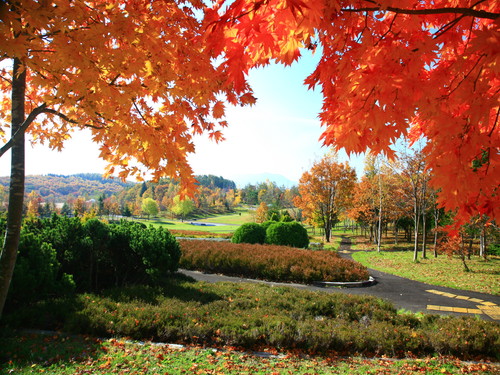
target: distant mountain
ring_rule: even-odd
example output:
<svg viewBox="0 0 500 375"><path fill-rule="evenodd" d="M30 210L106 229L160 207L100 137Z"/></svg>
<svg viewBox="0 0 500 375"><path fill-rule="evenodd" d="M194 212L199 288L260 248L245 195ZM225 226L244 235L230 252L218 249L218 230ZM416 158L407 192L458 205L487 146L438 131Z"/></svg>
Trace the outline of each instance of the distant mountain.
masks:
<svg viewBox="0 0 500 375"><path fill-rule="evenodd" d="M242 188L249 184L255 185L259 183L264 182L268 180L275 183L277 186L281 187L283 186L287 188L298 185L298 181L293 181L279 174L265 173L255 174L236 175L232 179L236 184L238 188Z"/></svg>
<svg viewBox="0 0 500 375"><path fill-rule="evenodd" d="M123 182L117 179L105 179L99 174L81 174L65 176L61 175L50 174L48 175L34 175L26 176L25 189L27 195L34 190L38 192L45 200L57 201L63 201L69 196L77 197L81 196L88 199L93 198L97 198L104 193L108 196L116 194L120 192L126 187L130 186L133 184ZM0 183L8 191L10 177L0 177Z"/></svg>

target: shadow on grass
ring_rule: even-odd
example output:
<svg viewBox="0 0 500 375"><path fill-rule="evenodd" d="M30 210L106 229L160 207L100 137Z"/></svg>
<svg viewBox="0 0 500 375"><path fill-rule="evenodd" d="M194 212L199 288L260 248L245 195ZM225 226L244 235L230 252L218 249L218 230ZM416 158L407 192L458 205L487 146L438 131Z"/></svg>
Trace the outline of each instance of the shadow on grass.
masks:
<svg viewBox="0 0 500 375"><path fill-rule="evenodd" d="M216 294L200 290L192 285L197 282L192 278L178 272L167 277L157 286L133 285L126 287L116 288L103 291L102 296L109 298L116 302L126 302L137 301L153 305L158 304L166 298L175 298L184 302L197 302L203 304L213 302L222 298Z"/></svg>
<svg viewBox="0 0 500 375"><path fill-rule="evenodd" d="M68 366L77 362L85 362L95 360L102 352L100 341L87 336L77 335L65 335L56 333L38 332L24 332L7 329L3 329L0 338L2 345L2 349L0 352L0 373L15 373L16 369L29 367L33 368L37 366L47 367L55 363Z"/></svg>
<svg viewBox="0 0 500 375"><path fill-rule="evenodd" d="M56 331L67 328L67 323L71 321L94 300L106 300L113 304L128 303L141 303L151 305L159 305L166 299L174 298L183 302L203 304L207 304L221 299L221 296L211 292L201 290L193 284L197 282L189 276L176 273L165 277L161 284L156 286L136 285L131 285L124 287L107 289L99 293L80 295L75 295L64 297L47 299L23 306L17 306L8 310L1 319L6 328L19 329L36 329Z"/></svg>

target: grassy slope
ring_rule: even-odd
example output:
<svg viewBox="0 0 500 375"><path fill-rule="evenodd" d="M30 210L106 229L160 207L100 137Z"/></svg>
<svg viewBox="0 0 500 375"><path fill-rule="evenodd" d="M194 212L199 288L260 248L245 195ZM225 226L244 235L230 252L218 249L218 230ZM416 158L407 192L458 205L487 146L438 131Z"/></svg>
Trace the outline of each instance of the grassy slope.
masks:
<svg viewBox="0 0 500 375"><path fill-rule="evenodd" d="M491 257L487 262L477 257L467 262L471 272L465 272L461 260L456 257L451 258L444 255L435 258L430 255L428 259L420 259L418 263L413 263L413 252L407 251L381 252L369 251L371 252L359 252L353 253L353 258L357 261L368 267L411 279L428 283L434 285L438 285L498 295L500 291L499 275L500 275L500 257Z"/></svg>

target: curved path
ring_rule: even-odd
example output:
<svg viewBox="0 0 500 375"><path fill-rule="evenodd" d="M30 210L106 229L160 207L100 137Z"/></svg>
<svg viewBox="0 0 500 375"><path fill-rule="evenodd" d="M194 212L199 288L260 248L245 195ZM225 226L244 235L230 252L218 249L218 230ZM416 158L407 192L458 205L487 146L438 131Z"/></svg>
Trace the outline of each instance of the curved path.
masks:
<svg viewBox="0 0 500 375"><path fill-rule="evenodd" d="M206 274L198 271L178 270L182 273L199 281L212 282L241 282L264 283L270 285L289 286L305 290L335 293L342 293L364 295L370 295L392 301L397 308L417 312L436 313L450 315L477 315L486 320L500 321L500 297L488 294L461 290L433 285L407 279L372 269L368 269L370 273L377 282L369 286L354 288L336 288L297 284L272 282L213 274ZM350 242L349 238L344 238L339 252L343 257L350 258Z"/></svg>

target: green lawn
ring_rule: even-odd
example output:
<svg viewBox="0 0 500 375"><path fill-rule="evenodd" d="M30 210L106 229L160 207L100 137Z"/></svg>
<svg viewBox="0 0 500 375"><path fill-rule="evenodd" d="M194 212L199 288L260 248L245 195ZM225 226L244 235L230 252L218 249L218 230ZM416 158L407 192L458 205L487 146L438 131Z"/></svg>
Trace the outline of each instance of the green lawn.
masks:
<svg viewBox="0 0 500 375"><path fill-rule="evenodd" d="M254 215L255 211L243 210L237 210L237 212L233 214L224 215L220 215L203 219L197 220L200 222L217 223L237 225L238 226L250 222L254 222Z"/></svg>
<svg viewBox="0 0 500 375"><path fill-rule="evenodd" d="M155 226L160 226L170 230L201 231L210 233L232 233L241 225L248 222L253 222L254 218L251 210L239 209L234 214L218 215L211 217L196 219L188 219L183 221L177 220L171 220L163 218L140 219L139 221L147 225L151 224ZM215 226L207 225L193 225L190 223L213 223L220 224Z"/></svg>
<svg viewBox="0 0 500 375"><path fill-rule="evenodd" d="M237 229L238 225L232 225L234 224L226 225L208 226L198 225L194 225L190 224L191 222L195 223L201 221L184 221L168 220L164 218L156 218L152 219L145 219L137 220L147 225L151 224L155 226L159 226L169 230L178 230L197 231L201 231L209 233L228 233L233 232ZM207 219L207 222L213 222L211 221Z"/></svg>
<svg viewBox="0 0 500 375"><path fill-rule="evenodd" d="M368 267L411 279L431 284L498 295L500 294L500 257L491 257L486 261L478 257L473 257L471 261L467 260L467 264L472 272L465 272L461 260L457 257L451 258L445 255L441 255L435 259L430 253L428 259L420 259L418 263L413 262L413 251L390 251L378 253L375 251L368 252L357 252L353 253L353 258L357 261Z"/></svg>
<svg viewBox="0 0 500 375"><path fill-rule="evenodd" d="M0 359L0 372L7 374L53 374L57 375L76 374L239 374L360 374L412 374L416 373L435 374L497 374L500 370L499 364L462 362L448 358L430 358L407 360L370 359L356 357L348 358L301 357L291 354L266 358L231 350L217 350L194 347L174 348L164 345L155 345L149 342L142 344L117 340L108 340L102 341L80 336L51 335L47 336L32 334L21 336L10 336L5 340Z"/></svg>

